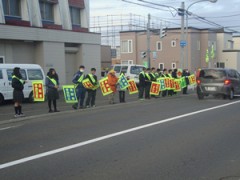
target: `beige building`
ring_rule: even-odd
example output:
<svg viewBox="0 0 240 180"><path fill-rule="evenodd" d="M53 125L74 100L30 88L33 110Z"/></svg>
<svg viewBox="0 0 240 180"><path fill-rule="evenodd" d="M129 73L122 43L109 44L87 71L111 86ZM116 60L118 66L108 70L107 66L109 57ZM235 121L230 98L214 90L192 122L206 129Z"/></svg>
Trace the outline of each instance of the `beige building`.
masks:
<svg viewBox="0 0 240 180"><path fill-rule="evenodd" d="M41 0L0 0L0 63L35 63L41 65L45 72L46 73L52 67L56 69L60 77L60 83L62 84L71 83L73 74L78 70L79 65L85 65L88 73L90 68L95 66L100 76L101 68L101 39L100 34L92 33L89 32L89 0L53 0L49 1Z"/></svg>
<svg viewBox="0 0 240 180"><path fill-rule="evenodd" d="M209 67L226 67L238 69L240 70L240 66L238 65L240 61L239 57L240 41L240 37L232 38L232 34L227 33L219 31L207 29L203 29L189 28L188 32L187 41L187 46L184 47L184 60L183 67L189 69L193 71L198 68ZM180 43L181 37L180 28L173 28L165 30L168 35L161 39L158 33L151 32L150 42L151 46L150 60L151 58L151 66L162 69L164 68L171 69L178 68L180 67L181 53L181 48ZM136 64L143 64L147 61L147 57L143 58L143 52L147 52L147 38L146 31L125 31L120 33L121 47L121 61L132 60ZM207 49L209 53L209 65L206 61L206 53ZM214 57L210 55L213 49Z"/></svg>

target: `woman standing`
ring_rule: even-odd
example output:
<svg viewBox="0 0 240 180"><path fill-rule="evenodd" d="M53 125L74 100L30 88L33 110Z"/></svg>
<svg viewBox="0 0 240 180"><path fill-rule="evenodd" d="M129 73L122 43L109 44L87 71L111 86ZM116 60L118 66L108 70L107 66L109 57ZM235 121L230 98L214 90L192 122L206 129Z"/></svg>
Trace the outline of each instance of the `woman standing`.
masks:
<svg viewBox="0 0 240 180"><path fill-rule="evenodd" d="M59 95L58 91L59 85L59 81L58 76L55 70L56 69L51 68L47 74L46 81L46 85L47 97L48 101L49 113L56 112L60 112L57 109L57 105L56 100L59 99ZM53 112L52 107L51 105L53 101L54 110Z"/></svg>
<svg viewBox="0 0 240 180"><path fill-rule="evenodd" d="M24 98L24 96L23 91L25 82L22 78L22 76L20 72L20 68L19 67L15 67L13 71L12 78L12 87L14 88L13 93L14 106L15 112L15 116L13 117L22 117L25 115L22 112L22 107L21 105Z"/></svg>

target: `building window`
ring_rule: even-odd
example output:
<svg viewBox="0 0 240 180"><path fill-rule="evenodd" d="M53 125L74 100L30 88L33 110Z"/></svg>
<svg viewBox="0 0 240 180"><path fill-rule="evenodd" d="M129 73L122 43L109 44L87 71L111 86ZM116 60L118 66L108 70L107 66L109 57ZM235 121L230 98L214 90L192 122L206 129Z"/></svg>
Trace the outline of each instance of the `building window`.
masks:
<svg viewBox="0 0 240 180"><path fill-rule="evenodd" d="M164 63L159 63L159 69L162 71L164 68Z"/></svg>
<svg viewBox="0 0 240 180"><path fill-rule="evenodd" d="M172 63L172 69L176 69L176 63Z"/></svg>
<svg viewBox="0 0 240 180"><path fill-rule="evenodd" d="M3 0L2 3L3 1L3 5L4 13L5 15L14 16L20 16L20 0Z"/></svg>
<svg viewBox="0 0 240 180"><path fill-rule="evenodd" d="M54 3L51 3L46 1L40 0L40 8L41 16L42 20L47 21L54 21L54 17L53 13L54 15L53 9Z"/></svg>
<svg viewBox="0 0 240 180"><path fill-rule="evenodd" d="M228 43L228 49L233 49L234 45L234 41L229 40Z"/></svg>
<svg viewBox="0 0 240 180"><path fill-rule="evenodd" d="M197 50L200 51L201 49L201 44L199 40L197 42Z"/></svg>
<svg viewBox="0 0 240 180"><path fill-rule="evenodd" d="M225 68L225 63L223 62L217 62L217 68Z"/></svg>
<svg viewBox="0 0 240 180"><path fill-rule="evenodd" d="M176 47L176 40L172 40L171 43L171 47Z"/></svg>
<svg viewBox="0 0 240 180"><path fill-rule="evenodd" d="M4 56L0 56L0 64L4 64L5 62L5 57Z"/></svg>
<svg viewBox="0 0 240 180"><path fill-rule="evenodd" d="M132 40L124 40L122 41L121 42L121 52L124 53L132 53L132 48L133 50L132 45Z"/></svg>
<svg viewBox="0 0 240 180"><path fill-rule="evenodd" d="M70 12L71 20L73 25L81 25L80 10L80 8L72 7L70 7Z"/></svg>
<svg viewBox="0 0 240 180"><path fill-rule="evenodd" d="M158 51L162 51L162 41L158 41L156 44L156 50Z"/></svg>

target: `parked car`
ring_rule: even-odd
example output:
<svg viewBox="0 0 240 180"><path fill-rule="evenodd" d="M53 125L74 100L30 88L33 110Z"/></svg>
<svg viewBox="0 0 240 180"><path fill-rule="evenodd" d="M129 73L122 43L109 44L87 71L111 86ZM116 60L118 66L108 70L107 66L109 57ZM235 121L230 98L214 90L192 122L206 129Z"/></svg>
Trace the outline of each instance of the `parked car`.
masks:
<svg viewBox="0 0 240 180"><path fill-rule="evenodd" d="M226 98L233 99L235 95L239 95L240 93L240 75L236 70L232 69L212 68L214 69L202 69L199 74L199 77L197 77L197 95L199 99L204 99L204 97L209 95L213 95L215 96L220 95L224 98Z"/></svg>
<svg viewBox="0 0 240 180"><path fill-rule="evenodd" d="M0 64L0 104L2 104L5 100L9 100L13 99L13 95L12 80L12 73L14 68L16 67L20 67L20 72L23 78L23 80L25 80L28 82L26 83L25 83L23 92L24 94L24 98L28 99L31 102L33 102L32 82L32 81L37 80L43 80L43 81L45 85L45 78L43 70L39 65L35 64Z"/></svg>
<svg viewBox="0 0 240 180"><path fill-rule="evenodd" d="M129 79L134 79L137 85L139 82L139 75L142 70L144 66L143 65L129 64L115 64L113 67L114 71L115 71L117 76L119 76L121 72L124 72L126 76L128 76L131 78Z"/></svg>

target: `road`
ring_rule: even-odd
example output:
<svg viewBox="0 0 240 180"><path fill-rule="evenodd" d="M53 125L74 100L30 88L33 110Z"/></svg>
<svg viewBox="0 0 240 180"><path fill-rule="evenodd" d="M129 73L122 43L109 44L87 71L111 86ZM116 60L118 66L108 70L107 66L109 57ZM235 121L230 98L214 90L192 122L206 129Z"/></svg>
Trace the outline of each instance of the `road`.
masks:
<svg viewBox="0 0 240 180"><path fill-rule="evenodd" d="M135 101L124 104L118 104L77 111L62 112L49 116L36 117L28 120L0 125L0 179L49 180L55 179L60 180L72 179L91 180L193 180L235 180L240 179L240 145L239 141L240 133L240 100L236 99L232 101L212 98L210 97L202 101L198 100L195 94L190 95L155 99L143 101Z"/></svg>

